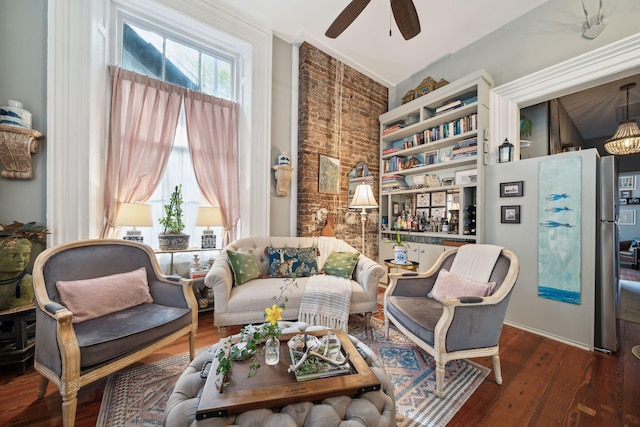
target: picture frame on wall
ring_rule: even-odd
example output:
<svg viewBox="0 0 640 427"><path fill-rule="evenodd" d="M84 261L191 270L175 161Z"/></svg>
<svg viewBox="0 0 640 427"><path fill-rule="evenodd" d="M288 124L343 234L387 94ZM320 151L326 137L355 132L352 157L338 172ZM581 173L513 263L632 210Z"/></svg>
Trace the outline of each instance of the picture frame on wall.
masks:
<svg viewBox="0 0 640 427"><path fill-rule="evenodd" d="M446 206L446 199L447 195L446 191L441 191L443 192L435 192L431 193L431 206L434 207Z"/></svg>
<svg viewBox="0 0 640 427"><path fill-rule="evenodd" d="M340 186L340 160L335 158L319 154L319 193L339 194Z"/></svg>
<svg viewBox="0 0 640 427"><path fill-rule="evenodd" d="M430 207L430 193L420 193L422 194L417 194L416 199L416 207L421 208L425 208Z"/></svg>
<svg viewBox="0 0 640 427"><path fill-rule="evenodd" d="M501 206L501 223L512 224L520 224L520 205L512 205L510 206Z"/></svg>
<svg viewBox="0 0 640 427"><path fill-rule="evenodd" d="M632 196L632 191L630 190L622 190L624 191L620 191L620 198L631 198Z"/></svg>
<svg viewBox="0 0 640 427"><path fill-rule="evenodd" d="M619 213L619 217L618 224L621 225L627 226L628 225L636 225L636 211L634 210L620 210Z"/></svg>
<svg viewBox="0 0 640 427"><path fill-rule="evenodd" d="M618 178L618 184L619 190L636 190L635 176L621 176L619 177Z"/></svg>
<svg viewBox="0 0 640 427"><path fill-rule="evenodd" d="M631 198L627 199L627 204L631 205L635 205L640 204L640 198L636 197L635 198Z"/></svg>
<svg viewBox="0 0 640 427"><path fill-rule="evenodd" d="M500 183L500 197L523 197L523 181L517 181L515 182L510 182Z"/></svg>

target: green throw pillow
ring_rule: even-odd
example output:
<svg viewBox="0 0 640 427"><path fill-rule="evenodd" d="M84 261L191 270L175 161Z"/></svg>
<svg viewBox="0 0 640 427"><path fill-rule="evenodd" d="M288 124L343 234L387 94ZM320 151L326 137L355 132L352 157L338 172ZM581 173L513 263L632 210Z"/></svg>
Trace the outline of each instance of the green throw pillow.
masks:
<svg viewBox="0 0 640 427"><path fill-rule="evenodd" d="M351 278L360 254L357 252L340 252L332 251L328 257L324 265L323 269L326 274L350 279Z"/></svg>
<svg viewBox="0 0 640 427"><path fill-rule="evenodd" d="M228 250L227 253L229 263L234 275L235 285L238 286L250 280L255 279L260 277L260 270L257 259L250 250L246 252L236 252Z"/></svg>

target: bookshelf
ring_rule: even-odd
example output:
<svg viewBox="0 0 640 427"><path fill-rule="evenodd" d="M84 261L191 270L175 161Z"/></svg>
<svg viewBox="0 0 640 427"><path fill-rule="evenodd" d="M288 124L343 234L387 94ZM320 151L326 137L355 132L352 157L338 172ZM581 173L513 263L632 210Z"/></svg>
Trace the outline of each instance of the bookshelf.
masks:
<svg viewBox="0 0 640 427"><path fill-rule="evenodd" d="M399 226L400 232L416 243L417 253L426 248L419 245L439 245L443 242L482 242L484 238L483 221L483 188L484 166L488 161L489 93L494 81L481 69L385 113L380 116L380 247L389 246L388 241L394 238Z"/></svg>

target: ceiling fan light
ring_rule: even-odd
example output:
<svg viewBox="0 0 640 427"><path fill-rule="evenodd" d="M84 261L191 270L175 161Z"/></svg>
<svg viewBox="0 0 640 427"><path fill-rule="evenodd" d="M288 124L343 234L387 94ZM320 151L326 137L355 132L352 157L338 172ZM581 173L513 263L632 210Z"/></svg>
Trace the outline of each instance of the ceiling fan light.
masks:
<svg viewBox="0 0 640 427"><path fill-rule="evenodd" d="M634 120L627 120L620 123L616 133L609 139L605 143L605 149L608 153L616 155L626 155L640 152L640 130L636 121Z"/></svg>

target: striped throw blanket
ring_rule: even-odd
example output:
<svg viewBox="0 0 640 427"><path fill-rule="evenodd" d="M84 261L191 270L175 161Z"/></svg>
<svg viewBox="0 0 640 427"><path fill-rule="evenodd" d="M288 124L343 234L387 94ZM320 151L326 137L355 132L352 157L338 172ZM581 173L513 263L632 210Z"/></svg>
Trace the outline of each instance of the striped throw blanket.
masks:
<svg viewBox="0 0 640 427"><path fill-rule="evenodd" d="M349 279L328 275L316 275L309 278L300 303L298 320L312 325L321 326L325 326L329 328L341 329L347 332L351 293L351 285Z"/></svg>

